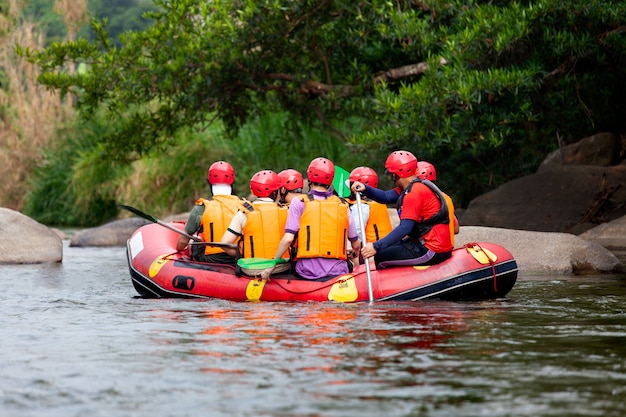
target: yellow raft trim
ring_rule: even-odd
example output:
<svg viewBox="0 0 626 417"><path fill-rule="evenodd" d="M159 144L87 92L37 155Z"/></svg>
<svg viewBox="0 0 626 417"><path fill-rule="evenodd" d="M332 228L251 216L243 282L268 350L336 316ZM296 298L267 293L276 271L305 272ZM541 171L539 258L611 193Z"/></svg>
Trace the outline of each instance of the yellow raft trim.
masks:
<svg viewBox="0 0 626 417"><path fill-rule="evenodd" d="M412 267L415 269L418 270L425 270L429 268L431 266L429 265L417 265Z"/></svg>
<svg viewBox="0 0 626 417"><path fill-rule="evenodd" d="M158 257L153 261L149 268L149 275L151 278L155 277L163 266L169 261L168 254L166 254Z"/></svg>
<svg viewBox="0 0 626 417"><path fill-rule="evenodd" d="M265 279L251 279L248 284L246 288L246 296L249 301L259 301L261 297L265 284L268 281Z"/></svg>
<svg viewBox="0 0 626 417"><path fill-rule="evenodd" d="M354 278L352 275L340 278L333 284L328 294L328 298L330 301L343 302L353 302L357 300L358 296L358 291L355 282Z"/></svg>

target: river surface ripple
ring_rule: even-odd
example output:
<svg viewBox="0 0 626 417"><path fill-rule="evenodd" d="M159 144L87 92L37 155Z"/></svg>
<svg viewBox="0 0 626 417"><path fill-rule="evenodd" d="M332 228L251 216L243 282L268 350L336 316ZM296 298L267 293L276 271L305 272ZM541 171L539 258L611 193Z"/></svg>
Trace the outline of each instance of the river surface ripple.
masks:
<svg viewBox="0 0 626 417"><path fill-rule="evenodd" d="M140 299L131 285L124 248L69 248L65 242L63 264L0 266L3 289L0 299L1 314L0 417L195 416L335 416L340 417L455 416L625 416L626 407L626 276L539 277L522 275L506 299L481 302L457 302L377 303L371 306L327 303L234 303L217 300Z"/></svg>

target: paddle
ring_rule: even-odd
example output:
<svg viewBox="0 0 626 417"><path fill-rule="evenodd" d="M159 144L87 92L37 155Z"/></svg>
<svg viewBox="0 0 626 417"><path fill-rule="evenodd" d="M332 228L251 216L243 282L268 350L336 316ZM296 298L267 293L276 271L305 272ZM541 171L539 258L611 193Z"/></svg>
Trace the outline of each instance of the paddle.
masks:
<svg viewBox="0 0 626 417"><path fill-rule="evenodd" d="M362 239L362 247L366 245L366 234L364 221L362 212L360 192L355 192L356 197L357 211L359 219L361 231ZM368 289L369 301L372 305L374 301L371 275L369 259L364 259L368 284Z"/></svg>
<svg viewBox="0 0 626 417"><path fill-rule="evenodd" d="M348 184L349 175L348 171L339 166L335 165L335 171L333 181L333 186L338 196L344 198L350 196L350 188Z"/></svg>
<svg viewBox="0 0 626 417"><path fill-rule="evenodd" d="M289 270L291 266L287 259L282 258L278 259L258 258L238 258L237 263L243 273L250 276L259 276L265 269L274 268L272 273L281 273Z"/></svg>
<svg viewBox="0 0 626 417"><path fill-rule="evenodd" d="M231 243L211 242L206 242L202 241L199 237L191 235L182 230L160 220L136 208L126 205L118 204L118 208L119 207L132 213L138 216L169 229L190 239L194 241L190 244L197 245L204 245L220 247L226 247L236 249L237 245Z"/></svg>

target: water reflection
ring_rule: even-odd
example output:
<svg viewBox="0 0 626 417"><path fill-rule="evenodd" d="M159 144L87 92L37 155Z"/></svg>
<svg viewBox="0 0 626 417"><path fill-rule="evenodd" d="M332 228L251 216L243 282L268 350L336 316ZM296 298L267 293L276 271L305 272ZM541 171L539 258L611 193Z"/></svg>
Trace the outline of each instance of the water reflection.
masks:
<svg viewBox="0 0 626 417"><path fill-rule="evenodd" d="M216 300L146 300L137 298L130 281L123 249L70 249L63 264L42 266L0 266L5 285L0 297L3 360L0 364L0 414L14 416L189 416L201 413L213 416L496 416L623 416L626 412L622 399L626 392L626 286L622 277L522 277L506 299L478 302L377 303L371 306L324 303L233 303Z"/></svg>

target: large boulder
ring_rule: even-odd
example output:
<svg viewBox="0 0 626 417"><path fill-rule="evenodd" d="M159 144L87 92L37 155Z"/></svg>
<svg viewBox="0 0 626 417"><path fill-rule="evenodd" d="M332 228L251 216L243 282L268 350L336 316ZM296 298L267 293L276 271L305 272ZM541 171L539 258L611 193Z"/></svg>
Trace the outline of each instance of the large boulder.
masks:
<svg viewBox="0 0 626 417"><path fill-rule="evenodd" d="M613 221L601 224L579 235L582 238L598 244L610 250L622 259L626 259L626 215Z"/></svg>
<svg viewBox="0 0 626 417"><path fill-rule="evenodd" d="M524 230L562 232L579 234L601 223L614 220L626 214L626 189L624 182L626 175L626 163L623 159L623 145L619 137L611 133L600 133L563 147L547 156L535 174L516 179L472 200L467 208L459 218L461 225L485 226Z"/></svg>
<svg viewBox="0 0 626 417"><path fill-rule="evenodd" d="M626 270L621 261L612 253L601 245L571 234L527 231L473 226L462 226L459 233L455 239L455 247L461 247L468 243L475 242L492 242L500 245L509 250L516 260L521 274L530 275L569 275L590 274L621 273Z"/></svg>
<svg viewBox="0 0 626 417"><path fill-rule="evenodd" d="M618 164L620 161L622 144L620 138L614 134L609 132L604 132L583 139L575 143L564 146L548 155L541 165L539 169L540 170L551 165L583 165L610 166Z"/></svg>
<svg viewBox="0 0 626 417"><path fill-rule="evenodd" d="M9 264L29 264L51 262L61 262L63 257L63 245L61 237L50 228L16 211L6 208L0 208L0 263Z"/></svg>

